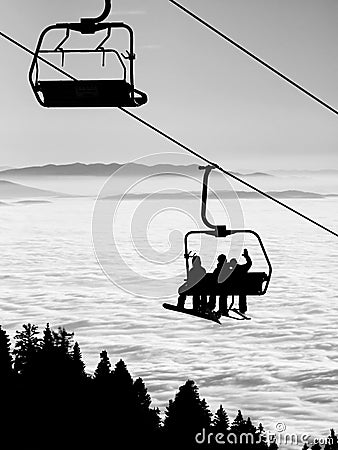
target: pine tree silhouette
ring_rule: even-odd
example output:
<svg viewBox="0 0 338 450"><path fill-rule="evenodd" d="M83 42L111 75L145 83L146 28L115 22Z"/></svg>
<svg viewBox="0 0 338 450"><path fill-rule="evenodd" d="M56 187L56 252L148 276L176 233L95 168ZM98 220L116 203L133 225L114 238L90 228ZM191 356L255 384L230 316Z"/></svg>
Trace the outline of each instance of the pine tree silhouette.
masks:
<svg viewBox="0 0 338 450"><path fill-rule="evenodd" d="M155 446L159 436L160 425L161 421L158 409L151 408L151 398L142 379L140 378L135 380L133 386L135 406L134 425L134 429L138 436L139 441L142 441L147 448L151 445Z"/></svg>
<svg viewBox="0 0 338 450"><path fill-rule="evenodd" d="M114 370L112 371L110 375L112 382L113 391L114 391L115 402L123 404L130 404L134 399L133 380L128 370L126 365L122 359L116 363Z"/></svg>
<svg viewBox="0 0 338 450"><path fill-rule="evenodd" d="M217 435L217 440L223 443L222 445L229 445L228 437L230 430L230 421L228 415L224 409L222 405L220 405L215 414L212 423L212 432L215 439ZM219 447L221 444L216 445L215 443L215 448Z"/></svg>
<svg viewBox="0 0 338 450"><path fill-rule="evenodd" d="M241 410L238 410L238 413L231 426L231 431L237 435L241 434L241 433L245 432L246 426L245 428L246 423L242 415Z"/></svg>
<svg viewBox="0 0 338 450"><path fill-rule="evenodd" d="M148 411L151 404L151 398L143 381L141 378L137 378L133 384L133 388L135 395L138 407L146 411L147 409Z"/></svg>
<svg viewBox="0 0 338 450"><path fill-rule="evenodd" d="M264 450L268 448L271 448L271 450L277 450L278 446L275 440L271 442L267 442L266 434L263 426L260 422L259 425L257 429L256 430L256 444L257 442L259 448Z"/></svg>
<svg viewBox="0 0 338 450"><path fill-rule="evenodd" d="M18 374L27 376L31 375L38 352L41 348L41 340L37 337L38 333L38 327L29 323L24 325L23 326L23 331L17 331L14 338L16 341L15 348L13 352L15 356L14 369Z"/></svg>
<svg viewBox="0 0 338 450"><path fill-rule="evenodd" d="M73 370L72 371L75 378L79 380L84 379L86 378L85 365L82 359L82 356L80 348L78 342L75 342L73 349L72 356L72 366Z"/></svg>
<svg viewBox="0 0 338 450"><path fill-rule="evenodd" d="M70 356L70 350L72 346L72 341L74 334L75 333L68 333L65 329L64 327L59 327L57 332L53 331L53 335L56 347L58 347L59 348L61 353L65 356Z"/></svg>
<svg viewBox="0 0 338 450"><path fill-rule="evenodd" d="M53 351L55 347L55 337L53 334L53 333L50 328L49 324L48 322L44 331L43 330L43 335L42 350L45 352L49 353L53 352Z"/></svg>
<svg viewBox="0 0 338 450"><path fill-rule="evenodd" d="M4 331L0 325L0 383L2 384L6 382L13 374L13 362L11 354L10 345L10 341L9 337L5 331Z"/></svg>
<svg viewBox="0 0 338 450"><path fill-rule="evenodd" d="M245 422L245 428L247 432L251 432L256 433L256 428L253 424L250 417L249 416Z"/></svg>
<svg viewBox="0 0 338 450"><path fill-rule="evenodd" d="M94 376L95 379L100 381L104 380L108 380L111 372L111 364L108 356L107 351L103 350L100 354L100 361L95 371Z"/></svg>
<svg viewBox="0 0 338 450"><path fill-rule="evenodd" d="M41 351L38 352L38 356L36 359L35 366L36 376L40 378L41 382L45 386L49 385L49 386L58 381L59 371L58 365L59 361L58 355L56 349L56 345L54 335L50 327L48 322L46 327L43 331L43 336L41 344Z"/></svg>
<svg viewBox="0 0 338 450"><path fill-rule="evenodd" d="M165 434L171 443L176 443L182 445L182 448L204 448L196 442L196 435L203 432L204 429L207 434L210 430L211 424L211 414L205 400L201 400L199 394L198 389L193 380L188 380L184 385L179 388L174 400L170 400L165 414L164 427Z"/></svg>
<svg viewBox="0 0 338 450"><path fill-rule="evenodd" d="M216 412L214 416L213 423L214 433L222 433L226 434L229 430L230 426L230 423L228 415L224 410L222 405L221 404L219 408Z"/></svg>
<svg viewBox="0 0 338 450"><path fill-rule="evenodd" d="M331 450L338 450L338 439L336 434L335 433L334 429L330 429L330 434L327 439L327 444L329 445L330 449Z"/></svg>
<svg viewBox="0 0 338 450"><path fill-rule="evenodd" d="M116 425L116 426L120 428L126 425L125 417L130 414L130 411L135 411L135 397L133 389L133 380L122 358L115 366L110 375L110 390L112 394L113 411L112 411Z"/></svg>

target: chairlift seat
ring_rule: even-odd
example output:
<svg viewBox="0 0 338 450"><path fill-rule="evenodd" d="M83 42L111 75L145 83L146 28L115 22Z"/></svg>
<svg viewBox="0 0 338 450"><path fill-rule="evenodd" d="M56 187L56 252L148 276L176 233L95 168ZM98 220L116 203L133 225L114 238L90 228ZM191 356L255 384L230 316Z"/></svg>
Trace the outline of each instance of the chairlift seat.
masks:
<svg viewBox="0 0 338 450"><path fill-rule="evenodd" d="M268 275L264 272L249 272L240 276L232 275L222 283L215 282L215 276L211 273L206 274L198 283L191 287L187 287L186 291L182 286L179 293L187 296L202 295L217 295L215 296L224 295L243 295L258 296L263 294L264 282L268 281Z"/></svg>
<svg viewBox="0 0 338 450"><path fill-rule="evenodd" d="M58 107L62 108L81 107L134 107L144 105L147 101L147 95L139 90L134 89L134 99L132 95L133 88L127 81L123 80L101 80L42 80L38 82L35 88L37 95L42 94L43 107Z"/></svg>

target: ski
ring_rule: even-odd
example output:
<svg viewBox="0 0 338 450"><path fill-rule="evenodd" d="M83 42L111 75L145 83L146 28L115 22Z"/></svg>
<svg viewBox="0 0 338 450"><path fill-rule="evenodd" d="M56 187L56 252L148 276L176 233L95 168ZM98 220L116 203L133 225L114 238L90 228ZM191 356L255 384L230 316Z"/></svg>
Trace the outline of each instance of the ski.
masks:
<svg viewBox="0 0 338 450"><path fill-rule="evenodd" d="M204 319L212 321L221 325L222 324L214 312L206 313L201 313L197 312L192 309L178 307L178 306L166 303L164 303L163 306L164 308L169 310L186 314Z"/></svg>
<svg viewBox="0 0 338 450"><path fill-rule="evenodd" d="M236 308L231 308L229 311L229 312L232 311L240 316L243 319L237 319L240 320L250 320L252 319L245 314L241 312Z"/></svg>

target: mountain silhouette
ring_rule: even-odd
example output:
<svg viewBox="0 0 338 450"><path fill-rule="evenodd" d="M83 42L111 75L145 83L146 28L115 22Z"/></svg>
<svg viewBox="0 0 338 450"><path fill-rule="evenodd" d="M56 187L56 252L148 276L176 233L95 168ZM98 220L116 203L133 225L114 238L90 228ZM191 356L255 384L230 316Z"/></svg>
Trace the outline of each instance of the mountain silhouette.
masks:
<svg viewBox="0 0 338 450"><path fill-rule="evenodd" d="M49 197L69 197L69 195L47 190L38 189L33 187L28 186L4 180L0 180L0 200L18 198L23 199L29 199Z"/></svg>
<svg viewBox="0 0 338 450"><path fill-rule="evenodd" d="M124 199L141 199L148 198L153 200L170 199L191 199L195 197L198 199L200 195L199 191L184 192L172 190L171 193L169 189L167 192L151 193L139 193L137 194L129 193L124 196ZM268 194L276 198L291 199L321 199L329 197L337 197L338 194L322 194L311 192L292 190L288 190L284 191L269 191ZM249 191L239 191L219 190L217 193L217 197L213 195L209 198L230 199L238 198L243 199L263 199L263 196L258 193ZM120 199L122 195L110 195L104 198L107 199Z"/></svg>
<svg viewBox="0 0 338 450"><path fill-rule="evenodd" d="M144 176L151 175L183 175L200 176L200 172L197 164L185 165L161 164L157 164L149 166L144 164L132 163L123 164L115 163L106 164L102 163L85 164L83 163L73 163L62 165L50 164L42 166L37 166L9 169L1 171L1 177L9 178L19 176L25 177L34 176L109 176L115 173L122 167L121 176L131 176L140 175ZM233 174L244 177L273 177L273 175L267 174L262 172L258 172L243 174L236 172L232 172Z"/></svg>

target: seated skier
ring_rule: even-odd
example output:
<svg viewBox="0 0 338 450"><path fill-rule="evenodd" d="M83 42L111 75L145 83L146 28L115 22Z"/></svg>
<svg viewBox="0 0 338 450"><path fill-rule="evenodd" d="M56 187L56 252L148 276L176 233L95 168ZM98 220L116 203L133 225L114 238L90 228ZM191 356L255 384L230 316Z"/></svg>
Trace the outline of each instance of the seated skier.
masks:
<svg viewBox="0 0 338 450"><path fill-rule="evenodd" d="M252 261L247 249L244 249L244 251L242 255L245 259L247 261L243 264L238 264L236 260L234 259L235 263L233 264L235 265L232 276L236 277L242 277L248 272L252 265ZM247 312L247 296L243 294L244 295L239 295L239 306L238 308L241 313L244 314Z"/></svg>
<svg viewBox="0 0 338 450"><path fill-rule="evenodd" d="M192 259L192 268L189 270L187 280L178 290L179 294L177 307L184 308L186 297L185 292L189 289L194 286L203 279L206 274L206 271L202 265L200 257L195 255ZM206 300L205 296L193 295L193 309L197 312L201 310L204 311L205 309Z"/></svg>
<svg viewBox="0 0 338 450"><path fill-rule="evenodd" d="M218 262L216 267L212 274L213 276L213 283L221 283L225 281L228 277L230 273L229 272L230 267L225 254L221 254L217 257ZM227 295L221 295L219 299L219 310L225 314L227 310ZM216 306L216 295L209 295L208 310L213 311Z"/></svg>

